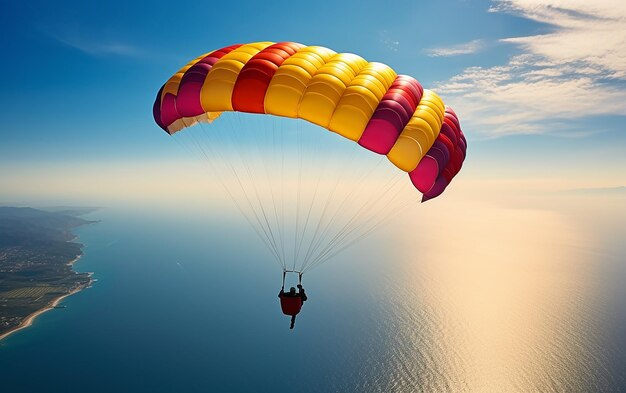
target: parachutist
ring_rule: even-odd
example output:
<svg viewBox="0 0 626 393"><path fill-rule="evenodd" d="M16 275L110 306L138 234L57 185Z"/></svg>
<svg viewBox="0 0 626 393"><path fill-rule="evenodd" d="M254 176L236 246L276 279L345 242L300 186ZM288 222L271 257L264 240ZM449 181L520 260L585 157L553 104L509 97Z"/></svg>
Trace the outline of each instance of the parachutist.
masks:
<svg viewBox="0 0 626 393"><path fill-rule="evenodd" d="M296 292L296 288L292 287L290 288L289 292L285 292L283 287L280 291L278 295L280 299L282 312L286 315L291 315L291 320L290 329L294 328L296 317L301 310L303 303L307 300L307 296L304 289L301 284L297 284L298 292Z"/></svg>
<svg viewBox="0 0 626 393"><path fill-rule="evenodd" d="M155 123L170 135L199 123L210 123L226 112L241 112L302 119L338 134L377 154L386 156L397 168L406 173L416 189L423 193L422 203L443 193L460 170L466 157L467 142L456 114L435 92L424 88L414 77L398 74L386 64L368 61L355 54L339 53L321 46L308 46L294 42L263 42L233 45L211 51L193 60L166 81L158 92L152 108ZM307 296L301 285L284 293L286 273L296 273L300 284L303 272L312 270L378 228L388 214L400 207L395 198L395 183L380 187L381 193L365 193L366 200L345 204L367 179L345 182L346 195L335 191L343 181L339 174L347 170L342 158L333 174L336 185L327 187L320 182L325 176L310 176L302 169L303 153L312 153L311 168L317 169L319 160L327 161L327 145L310 146L299 126L295 131L299 162L288 162L284 147L294 144L278 126L259 132L246 132L237 117L238 125L229 127L227 132L205 132L216 135L204 145L192 137L195 147L214 169L227 193L282 267L283 281L279 296L283 313L291 317L291 330ZM294 260L288 262L284 244L291 241L279 224L295 217ZM296 209L289 215L291 203L286 180L292 173L298 175ZM300 209L300 197L308 194L312 196L306 219L302 214L308 209ZM250 136L259 134L271 138L271 144L261 140L241 143ZM228 144L233 154L222 155L218 148ZM332 236L328 231L336 218L338 231ZM320 213L314 207L324 199L326 204ZM282 154L278 155L268 147L277 147L279 142ZM265 168L265 174L250 170L255 167ZM267 212L273 212L274 220L267 218ZM250 210L241 208L242 203L249 205ZM280 182L280 194L277 189L275 182ZM336 202L338 207L326 209ZM271 163L272 157L281 159ZM249 188L256 192L249 196Z"/></svg>

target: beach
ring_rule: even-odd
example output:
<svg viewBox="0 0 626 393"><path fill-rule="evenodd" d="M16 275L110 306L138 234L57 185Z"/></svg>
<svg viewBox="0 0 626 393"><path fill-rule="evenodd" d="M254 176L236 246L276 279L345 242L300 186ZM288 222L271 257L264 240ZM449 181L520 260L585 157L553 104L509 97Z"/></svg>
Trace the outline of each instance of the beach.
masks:
<svg viewBox="0 0 626 393"><path fill-rule="evenodd" d="M36 311L25 318L19 325L12 329L0 335L0 341L4 339L14 333L23 329L30 327L38 316L46 312L55 308L63 299L83 290L88 287L94 282L91 279L87 284L78 287L72 290L68 293L58 297L54 299L45 307ZM75 258L69 261L67 265L71 266L79 260L83 255L83 253Z"/></svg>
<svg viewBox="0 0 626 393"><path fill-rule="evenodd" d="M65 295L59 297L55 299L46 307L35 312L31 314L19 325L15 328L1 335L0 336L0 340L1 340L18 331L26 328L31 326L34 320L40 315L46 312L55 308L59 304L61 300L78 292L87 287L82 288L78 288Z"/></svg>

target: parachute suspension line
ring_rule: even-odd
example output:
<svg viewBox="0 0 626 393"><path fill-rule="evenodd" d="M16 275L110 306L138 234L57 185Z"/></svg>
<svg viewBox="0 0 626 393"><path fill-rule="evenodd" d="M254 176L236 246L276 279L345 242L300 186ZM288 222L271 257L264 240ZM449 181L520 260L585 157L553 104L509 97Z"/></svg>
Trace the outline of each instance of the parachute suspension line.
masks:
<svg viewBox="0 0 626 393"><path fill-rule="evenodd" d="M294 243L293 254L293 260L294 268L297 261L298 253L298 247L297 249L299 234L299 228L300 206L300 191L302 179L302 164L301 131L300 122L296 120L296 138L298 166L298 172L297 170L298 179L296 204L295 221Z"/></svg>
<svg viewBox="0 0 626 393"><path fill-rule="evenodd" d="M303 164L304 162L304 150L305 142L303 138L302 121L298 120L297 122L298 126L297 130L298 144L298 177L297 200L297 204L296 219L298 224L300 220L300 207L302 204L302 180L304 168ZM315 200L321 179L321 174L317 179L315 187L311 197L311 203L309 206L304 225L302 229L302 233L300 234L299 226L296 224L296 230L294 260L295 264L299 259L303 241L305 236L312 210L313 204ZM306 208L307 203L304 207Z"/></svg>
<svg viewBox="0 0 626 393"><path fill-rule="evenodd" d="M262 162L259 162L266 168L263 172L267 175L268 171L265 163L262 159L261 155L248 154L245 160L246 169L249 175L248 181L254 187L260 207L265 213L266 209L269 213L269 206L264 207L262 198L259 195L257 187L263 184L259 181L258 181L256 176L253 175L253 170L248 163L255 157ZM271 185L270 184L269 190L272 197L272 209L274 221L276 220L276 210L274 198ZM236 116L237 126L236 130L244 130L239 113L237 113ZM284 260L284 256L281 252L281 258L283 269L284 269L286 261ZM255 138L258 138L258 133L265 132L262 130L256 131L255 132ZM277 252L280 252L280 247L278 246L278 242L276 239L276 244ZM273 220L267 218L268 227L273 226L269 223ZM279 232L275 234L277 237L279 241L281 236ZM259 143L252 143L258 149ZM258 162L253 166L258 168ZM246 131L250 132L250 130L246 130ZM270 218L272 214L269 214ZM271 234L274 234L273 230Z"/></svg>
<svg viewBox="0 0 626 393"><path fill-rule="evenodd" d="M351 198L361 187L364 183L370 172L366 172L358 179L356 186L352 188L350 192L346 195L335 211L331 216L331 218L324 228L321 235L316 243L312 245L312 249L310 253L307 257L304 262L303 269L308 264L309 258L313 258L316 252L323 243L323 241L327 236L329 231L333 226L333 225L340 215L339 213L342 212L345 205ZM377 163L373 170L376 170L382 161L381 158Z"/></svg>
<svg viewBox="0 0 626 393"><path fill-rule="evenodd" d="M221 162L227 165L237 182L250 209L256 220L257 224L256 226L253 221L240 204L230 188L220 174L221 171L215 167L213 160L202 150L203 155L212 168L213 171L235 205L276 259L277 263L282 266L283 265L281 257L278 252L275 242L266 228L263 224L260 217L251 200L233 164L228 160L224 156L220 149L215 150L210 142L208 148L214 156L218 156ZM201 130L209 141L212 139L205 127L201 123ZM221 135L222 142L226 142L226 138ZM193 133L188 133L193 137ZM216 126L216 130L220 129ZM217 134L220 134L218 130Z"/></svg>
<svg viewBox="0 0 626 393"><path fill-rule="evenodd" d="M276 237L266 211L267 210L264 206L257 187L259 185L248 162L248 159L244 159L240 149L236 149L241 161L244 165L245 170L248 175L248 184L251 184L254 192L260 213L264 218L266 226L272 240L276 254L279 254L279 259L282 267L285 268L286 264L283 254L280 253ZM231 128L234 130L243 130L244 128L238 113L237 116L237 121L238 125ZM235 139L239 139L238 131L234 132ZM241 146L243 141L237 140L237 146ZM253 144L258 148L259 143ZM260 153L257 157L263 157ZM254 132L255 136L259 132ZM267 170L264 171L267 175ZM278 234L279 238L280 234Z"/></svg>
<svg viewBox="0 0 626 393"><path fill-rule="evenodd" d="M281 155L281 172L280 197L280 222L277 221L279 227L283 232L287 230L285 223L285 206L286 202L284 182L285 182L284 165L284 134L283 129L281 123L280 132L280 136L279 140ZM284 233L281 233L281 246L283 254L286 258L285 245L285 237ZM278 119L274 118L272 123L274 131L276 128L276 123Z"/></svg>
<svg viewBox="0 0 626 393"><path fill-rule="evenodd" d="M266 246L275 257L278 264L281 265L280 258L274 245L271 244L271 240L254 209L251 202L248 197L234 168L228 160L225 160L222 154L219 150L216 153L212 148L210 143L208 147L216 156L220 156L220 160L229 164L231 171L237 180L251 209L252 212L255 216L258 226L254 224L252 220L237 200L225 181L220 174L221 171L216 168L213 162L203 150L202 151L207 163L212 167L213 171L235 205ZM202 132L206 134L203 126L201 125ZM260 227L265 236L261 235Z"/></svg>
<svg viewBox="0 0 626 393"><path fill-rule="evenodd" d="M303 263L304 267L311 256L313 244L317 244L321 230L324 225L325 228L324 221L327 217L328 209L333 198L340 184L344 184L344 177L346 177L348 171L342 171L340 176L336 176L336 181L333 188L331 192L327 197L319 220L315 228L313 235L306 252ZM325 163L325 168L329 167L328 163L333 163L333 153L329 153L329 157ZM350 165L355 161L355 157L353 154L350 159ZM328 219L332 221L332 216ZM335 213L339 212L339 208Z"/></svg>
<svg viewBox="0 0 626 393"><path fill-rule="evenodd" d="M212 173L217 175L218 180L226 191L229 197L236 207L248 222L265 245L276 258L276 260L279 264L279 257L272 248L272 247L261 234L256 225L255 226L247 213L244 210L238 202L236 198L226 184L223 178L219 175L220 171L216 169L213 162L206 153L202 145L191 132L188 132L189 136L188 138L192 141L196 149L196 153L192 152L187 145L183 144L177 137L172 136L178 145L182 147L192 155L197 154L204 157L207 164L213 169ZM183 124L187 125L183 119ZM208 168L204 168L208 173ZM201 123L201 130L203 127Z"/></svg>
<svg viewBox="0 0 626 393"><path fill-rule="evenodd" d="M279 140L281 161L281 170L280 199L281 197L280 204L281 211L280 216L281 222L278 222L278 216L277 219L278 229L284 228L281 230L285 231L285 218L284 209L286 201L284 183L285 179L284 170L284 131L281 122L280 127L280 136ZM283 256L285 256L285 236L281 233L280 237ZM277 118L273 118L273 122L272 122L275 140L276 143L276 135L275 131L277 127L276 126ZM295 269L295 266L292 268Z"/></svg>
<svg viewBox="0 0 626 393"><path fill-rule="evenodd" d="M269 186L273 204L274 212L274 216L278 233L278 235L281 245L281 250L283 257L285 260L285 269L287 266L287 261L285 256L284 237L284 226L281 226L281 220L282 214L279 214L279 209L276 201L277 197L280 198L278 202L281 206L284 202L283 197L282 190L276 195L278 189L275 184L270 175L269 162L268 164L269 159L264 159L266 169L265 171ZM276 132L276 118L272 118L271 132L272 136L272 156L275 157L278 152L278 147ZM268 156L259 149L259 156L264 158Z"/></svg>
<svg viewBox="0 0 626 393"><path fill-rule="evenodd" d="M327 223L324 228L321 235L316 242L311 244L312 248L303 265L303 270L309 264L312 259L316 259L316 253L319 248L323 244L329 233L329 230L334 227L335 222L341 218L341 212L343 212L347 202L352 201L352 196L360 190L364 184L368 176L380 166L382 160L380 158L372 170L365 170L354 185L339 204L331 216L331 218Z"/></svg>
<svg viewBox="0 0 626 393"><path fill-rule="evenodd" d="M202 146L190 132L188 139L194 142L194 145L196 149L196 153L192 152L187 145L183 144L178 137L172 136L178 145L182 147L192 155L197 154L204 156L206 164L213 169L212 174L216 174L219 182L220 182L237 208L255 231L259 237L273 254L275 254L271 246L261 234L258 229L253 223L248 215L237 201L237 200L227 186L223 178L219 175L220 171L217 171L212 160L208 156ZM275 255L277 263L279 257ZM206 166L205 169L208 173L208 169Z"/></svg>
<svg viewBox="0 0 626 393"><path fill-rule="evenodd" d="M310 162L308 163L309 169L305 178L312 180L316 178L312 192L309 193L310 197L310 203L305 198L303 201L302 179L305 168L304 164L306 153L310 153L312 149L310 144L304 139L304 133L301 120L298 120L298 136L299 140L298 147L299 164L298 177L298 189L297 191L299 200L297 214L298 221L300 218L300 206L304 207L306 214L304 218L304 224L301 231L297 230L297 248L294 256L294 260L297 265L300 258L303 243L305 239L309 224L317 197L322 179L324 177L326 165L322 166L323 170L318 170L314 172L310 172Z"/></svg>
<svg viewBox="0 0 626 393"><path fill-rule="evenodd" d="M282 189L279 195L276 195L277 188L270 173L274 173L270 170L271 164L267 158L267 154L260 150L260 142L257 146L258 155L263 162L265 169L265 175L268 184L273 206L275 220L281 247L282 255L285 262L284 270L287 268L287 263L285 249L285 238L284 211L283 209L279 216L279 209L277 204L277 197L279 198L278 203L281 207L284 207L285 199ZM269 135L271 131L272 138L272 157L276 157L277 151L276 118L273 118L271 130L265 129L262 132Z"/></svg>
<svg viewBox="0 0 626 393"><path fill-rule="evenodd" d="M308 209L307 215L300 239L297 254L299 259L301 249L306 236L313 210L315 206L321 183L323 178L327 178L326 174L331 162L332 154L329 154L327 158L323 163L320 168L316 168L317 178ZM313 152L313 147L309 144L302 144L301 152L302 151L301 157L304 158L305 154L303 153L306 145L309 149L309 155L313 157L313 153L319 153L319 151ZM328 196L327 205L331 199L331 195ZM316 236L314 232L313 237Z"/></svg>
<svg viewBox="0 0 626 393"><path fill-rule="evenodd" d="M310 269L318 265L318 261L327 259L324 257L337 248L344 249L343 244L348 243L353 244L349 236L355 233L357 238L361 228L366 228L368 223L375 221L373 228L374 230L380 220L375 220L378 216L388 217L389 216L384 209L371 209L378 201L384 199L385 195L389 193L396 185L400 183L401 178L397 175L396 178L389 181L390 185L384 187L384 191L380 198L373 200L368 200L361 206L359 210L327 244L325 248L309 263L303 267L303 271ZM375 212L364 222L360 219L367 213ZM397 200L399 193L393 193L392 200ZM368 229L366 229L362 232L368 232ZM391 201L387 205L391 205Z"/></svg>
<svg viewBox="0 0 626 393"><path fill-rule="evenodd" d="M375 214L371 216L362 226L367 228L367 229L350 240L345 242L342 246L338 248L332 247L327 250L308 266L301 271L304 272L310 270L319 266L356 243L365 238L390 221L397 216L400 212L405 211L403 208L414 204L414 200L406 199L397 204L389 215ZM400 198L401 193L395 193L391 200L387 205L391 205ZM399 175L398 178L391 187L386 190L386 194L394 187L400 183L401 178ZM373 221L372 225L368 226L366 225Z"/></svg>
<svg viewBox="0 0 626 393"><path fill-rule="evenodd" d="M283 266L283 261L277 247L276 242L271 231L271 228L265 215L263 210L257 209L252 202L249 195L248 196L249 191L247 191L239 175L233 166L232 171L235 177L240 188L243 192L246 199L247 200L252 211L254 213L258 223L267 237L268 241L271 245L272 250L280 266ZM260 216L263 215L265 225L263 225ZM257 200L258 203L258 197Z"/></svg>
<svg viewBox="0 0 626 393"><path fill-rule="evenodd" d="M178 138L173 135L170 135L171 139L173 139L180 148L181 150L185 150L190 156L193 156L198 153L192 151L189 146L186 145L181 142Z"/></svg>
<svg viewBox="0 0 626 393"><path fill-rule="evenodd" d="M364 203L359 209L356 214L352 217L336 235L335 238L339 238L344 235L346 231L354 225L351 224L360 222L360 218L364 215L364 211L365 212L373 211L369 208L378 201L378 198L377 199L367 200ZM399 177L395 178L395 182L393 178L387 183L393 183L389 186L383 187L384 192L379 198L382 199L399 181ZM332 243L328 245L332 248Z"/></svg>
<svg viewBox="0 0 626 393"><path fill-rule="evenodd" d="M277 253L281 256L279 258L282 266L286 266L285 261L279 251L277 246L276 237L272 229L266 210L263 205L262 200L260 196L259 191L254 180L255 178L249 165L246 159L242 156L241 149L233 149L237 152L241 162L242 162L249 179L248 183L252 185L255 197L267 227L269 233ZM238 137L237 132L231 133L236 140L238 146L242 146L242 144ZM237 118L240 131L242 126L241 120L238 116Z"/></svg>
<svg viewBox="0 0 626 393"><path fill-rule="evenodd" d="M281 171L280 188L275 187L273 179L270 175L269 165L266 163L270 160L265 158L266 176L270 185L270 190L272 197L273 204L275 215L276 224L279 232L279 236L281 244L281 248L285 262L285 269L287 266L287 259L285 249L285 234L286 230L284 214L284 207L286 200L284 193L284 176L283 171ZM276 123L277 119L273 117L271 124L272 145L273 153L271 157L277 157L279 142L280 142L281 155L283 151L283 137L277 138L277 129L278 127ZM263 154L259 147L259 155L262 157L267 157L267 154ZM279 191L278 195L279 199L277 204L275 191ZM269 131L264 131L268 134L269 134ZM279 205L280 207L280 215L279 212Z"/></svg>
<svg viewBox="0 0 626 393"><path fill-rule="evenodd" d="M345 147L326 142L314 134L305 134L306 128L300 120L291 128L278 120L246 126L241 114L223 116L230 127L210 127L210 134L201 123L201 130L207 136L202 142L210 141L205 149L192 130L187 131L196 148L205 159L235 205L284 271L304 273L321 265L355 243L369 235L394 216L387 210L397 206L403 195L396 191L404 172L391 178L381 171L384 157L375 161L361 161L358 154L348 154ZM223 170L217 170L215 165L224 166ZM278 170L282 171L280 175L271 176ZM376 187L376 193L371 193L371 187ZM286 216L295 212L295 218ZM293 244L293 255L290 249ZM265 141L257 140L264 137Z"/></svg>
<svg viewBox="0 0 626 393"><path fill-rule="evenodd" d="M302 284L302 280L303 272L294 270L289 270L283 269L282 280L282 286L281 288L283 292L284 290L286 275L286 273L289 272L297 273L298 275L298 284L300 285Z"/></svg>
<svg viewBox="0 0 626 393"><path fill-rule="evenodd" d="M397 216L401 210L398 210L387 217L384 217L377 222L370 226L368 230L353 239L340 248L329 254L320 259L314 263L309 266L306 270L310 270L319 266L353 245L354 244L360 241L368 236L384 225L389 221ZM404 205L408 205L408 201L407 203Z"/></svg>
<svg viewBox="0 0 626 393"><path fill-rule="evenodd" d="M312 193L311 202L309 206L302 233L298 246L298 250L297 255L299 257L306 234L306 233L316 199L318 193L322 175L320 174L315 184L314 192Z"/></svg>
<svg viewBox="0 0 626 393"><path fill-rule="evenodd" d="M371 201L367 201L364 205L363 204L357 212L344 226L339 232L337 232L333 238L326 246L318 256L310 265L314 265L317 261L325 256L335 248L342 244L342 242L348 238L348 236L357 230L366 226L372 219L376 217L376 213L363 223L361 219L363 212L373 211L369 208L377 201L375 200ZM398 183L399 179L396 179L391 186L386 186L384 191L380 198L384 198L387 193ZM353 225L357 222L357 226ZM362 224L358 224L362 222Z"/></svg>

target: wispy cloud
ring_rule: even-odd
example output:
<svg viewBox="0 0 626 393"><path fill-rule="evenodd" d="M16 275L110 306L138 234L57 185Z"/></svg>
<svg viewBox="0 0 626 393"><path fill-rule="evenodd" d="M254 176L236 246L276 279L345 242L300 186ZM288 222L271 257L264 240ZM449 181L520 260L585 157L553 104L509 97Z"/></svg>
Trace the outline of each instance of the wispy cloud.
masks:
<svg viewBox="0 0 626 393"><path fill-rule="evenodd" d="M609 0L584 1L580 0L496 0L489 12L505 12L552 25L552 31L545 34L521 37L505 38L502 42L518 45L523 53L512 57L505 65L493 67L472 67L447 81L439 84L438 89L463 114L472 130L488 136L498 136L510 134L533 134L571 131L584 136L584 130L577 129L574 120L595 116L626 114L626 6L626 2L617 2Z"/></svg>
<svg viewBox="0 0 626 393"><path fill-rule="evenodd" d="M431 57L442 57L463 55L472 54L480 51L484 49L486 45L485 41L480 39L476 39L465 43L444 47L428 49L426 50L426 54Z"/></svg>
<svg viewBox="0 0 626 393"><path fill-rule="evenodd" d="M69 32L57 33L47 32L51 37L63 44L70 47L92 56L111 56L134 57L141 57L143 54L141 50L135 46L119 40L106 38L90 35L86 33Z"/></svg>
<svg viewBox="0 0 626 393"><path fill-rule="evenodd" d="M387 30L383 30L379 32L379 41L386 49L391 51L396 52L399 50L400 43L399 40L398 40L391 36L391 35Z"/></svg>

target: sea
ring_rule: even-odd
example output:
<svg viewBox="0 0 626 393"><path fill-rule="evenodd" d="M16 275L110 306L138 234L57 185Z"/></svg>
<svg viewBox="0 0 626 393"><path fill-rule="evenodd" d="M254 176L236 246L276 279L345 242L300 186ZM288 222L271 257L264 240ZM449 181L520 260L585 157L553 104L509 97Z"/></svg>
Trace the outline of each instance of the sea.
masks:
<svg viewBox="0 0 626 393"><path fill-rule="evenodd" d="M281 313L277 295L281 285L281 271L253 230L235 211L174 203L157 207L120 206L99 209L84 217L100 221L77 229L78 241L84 244L84 256L74 265L77 271L93 272L93 286L61 301L65 308L54 309L38 317L31 327L19 331L0 342L0 392L117 392L403 392L626 392L626 213L624 192L571 192L493 197L456 195L451 190L450 196L412 207L358 243L302 277L308 297L292 331L289 327L289 318Z"/></svg>

